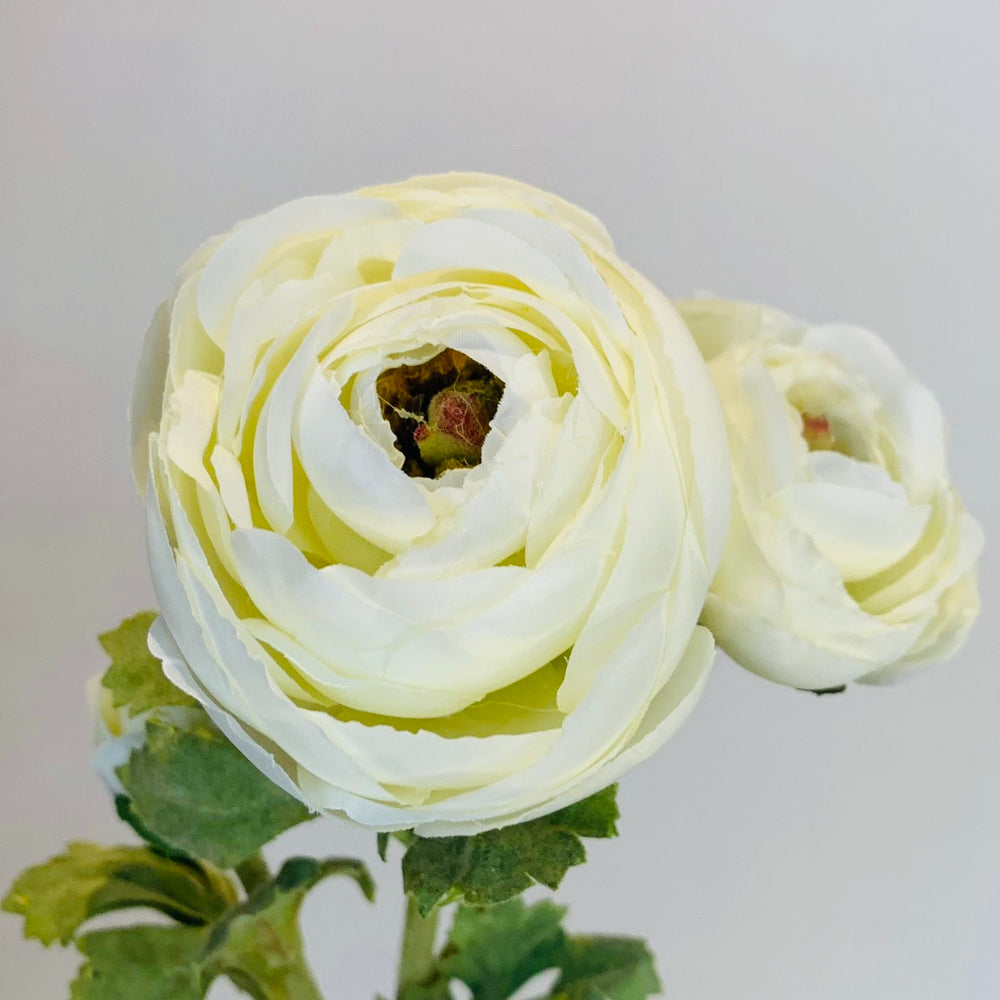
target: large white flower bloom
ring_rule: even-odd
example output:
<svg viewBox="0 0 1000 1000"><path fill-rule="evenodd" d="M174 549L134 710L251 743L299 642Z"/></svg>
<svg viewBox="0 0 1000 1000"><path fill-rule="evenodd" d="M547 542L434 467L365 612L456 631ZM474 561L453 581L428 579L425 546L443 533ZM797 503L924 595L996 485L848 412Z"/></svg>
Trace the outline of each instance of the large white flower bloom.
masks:
<svg viewBox="0 0 1000 1000"><path fill-rule="evenodd" d="M735 485L732 533L702 618L725 650L741 665L783 684L819 690L857 680L882 684L909 674L921 664L951 655L962 643L979 609L975 565L982 546L982 533L949 482L945 459L945 430L939 406L926 387L914 381L882 341L869 331L846 325L809 326L768 307L713 299L677 303L706 359L723 403L732 453Z"/></svg>
<svg viewBox="0 0 1000 1000"><path fill-rule="evenodd" d="M147 496L149 557L162 614L150 638L171 679L201 701L222 729L264 773L314 808L382 829L416 827L427 835L494 827L539 815L599 790L674 733L700 694L713 653L713 638L697 622L730 520L730 477L721 412L704 363L677 313L649 283L615 256L609 237L595 218L557 198L502 178L458 174L423 178L343 196L303 198L247 222L197 252L149 330L134 399L133 426L138 479ZM458 380L446 400L441 381ZM437 434L435 449L413 450Z"/></svg>

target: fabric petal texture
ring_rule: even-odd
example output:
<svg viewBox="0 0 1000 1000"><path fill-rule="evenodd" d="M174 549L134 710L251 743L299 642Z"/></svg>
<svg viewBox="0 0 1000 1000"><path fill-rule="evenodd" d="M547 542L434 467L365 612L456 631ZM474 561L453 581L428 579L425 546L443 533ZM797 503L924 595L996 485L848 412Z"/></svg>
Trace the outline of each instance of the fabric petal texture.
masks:
<svg viewBox="0 0 1000 1000"><path fill-rule="evenodd" d="M473 832L539 816L595 792L654 751L687 717L703 689L715 649L710 632L697 624L730 527L732 483L724 417L707 367L679 314L653 286L617 257L605 228L587 212L533 187L484 174L421 177L345 195L303 198L272 210L205 244L186 265L147 334L131 411L135 478L146 498L149 556L161 613L150 639L171 680L203 704L224 733L262 771L313 809L381 830L412 828L429 836ZM833 540L872 507L883 520L896 514L900 498L871 484L836 481L829 487L854 490L858 500L828 534ZM898 426L921 429L931 417L923 412L899 398ZM916 514L883 543L886 553L922 529ZM961 615L952 602L936 610L939 633Z"/></svg>

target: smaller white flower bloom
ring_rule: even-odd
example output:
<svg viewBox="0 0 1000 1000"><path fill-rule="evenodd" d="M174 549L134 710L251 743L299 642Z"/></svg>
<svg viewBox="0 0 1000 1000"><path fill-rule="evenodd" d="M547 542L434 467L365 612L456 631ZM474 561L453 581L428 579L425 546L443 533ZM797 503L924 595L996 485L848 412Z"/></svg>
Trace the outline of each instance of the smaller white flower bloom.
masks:
<svg viewBox="0 0 1000 1000"><path fill-rule="evenodd" d="M965 510L947 475L944 420L934 396L911 376L883 342L868 330L846 325L810 326L772 308L744 303L701 299L676 303L698 343L723 402L733 462L734 505L731 535L702 616L722 647L742 666L780 683L819 691L852 682L886 683L910 674L920 665L952 655L963 642L979 609L975 569L983 542L981 527Z"/></svg>

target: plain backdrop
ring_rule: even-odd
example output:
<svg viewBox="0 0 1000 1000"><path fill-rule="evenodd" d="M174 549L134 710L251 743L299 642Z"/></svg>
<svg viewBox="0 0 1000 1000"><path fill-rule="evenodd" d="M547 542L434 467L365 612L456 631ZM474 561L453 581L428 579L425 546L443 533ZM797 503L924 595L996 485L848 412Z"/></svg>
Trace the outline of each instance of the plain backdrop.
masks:
<svg viewBox="0 0 1000 1000"><path fill-rule="evenodd" d="M129 480L123 415L143 329L181 262L202 239L286 199L452 168L501 172L554 190L596 212L610 227L621 253L672 295L699 289L767 301L819 321L846 319L873 327L938 394L951 423L951 467L970 507L986 524L982 619L960 657L904 686L820 699L771 685L720 659L701 705L680 735L621 784L622 838L592 846L589 866L571 872L559 893L573 928L647 935L671 1000L987 1000L1000 995L1000 717L997 434L1000 127L997 0L836 0L682 0L470 3L309 3L2 0L0 4L0 503L0 652L0 884L78 837L110 842L127 837L88 765L90 727L82 687L103 662L93 635L151 602L139 504ZM376 861L373 836L320 821L286 834L268 853L359 853L375 865L381 899L370 908L347 882L323 885L304 908L309 950L328 997L366 998L391 991L401 912L397 865ZM22 941L18 920L0 916L0 994L22 1000L65 997L77 956Z"/></svg>

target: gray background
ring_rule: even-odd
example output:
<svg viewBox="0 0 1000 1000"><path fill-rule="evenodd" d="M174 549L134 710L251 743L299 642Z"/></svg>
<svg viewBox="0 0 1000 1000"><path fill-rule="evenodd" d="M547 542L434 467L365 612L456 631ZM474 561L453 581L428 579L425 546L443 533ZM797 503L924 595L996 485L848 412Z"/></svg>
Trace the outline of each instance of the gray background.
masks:
<svg viewBox="0 0 1000 1000"><path fill-rule="evenodd" d="M204 237L288 198L451 168L499 171L555 190L602 216L624 255L672 294L702 288L769 301L818 320L849 319L874 327L939 395L952 424L952 471L991 540L981 571L986 615L958 660L903 687L820 699L769 685L720 660L700 708L680 735L622 785L622 839L592 847L592 864L569 875L560 894L575 928L648 935L672 1000L981 999L1000 995L1000 818L997 461L998 63L1000 8L994 0L806 3L802 0L530 3L199 3L4 1L0 5L0 205L0 435L2 694L0 709L0 884L77 836L110 842L124 835L87 763L89 731L82 684L103 662L92 635L150 601L139 503L128 480L123 415L141 332L181 261ZM376 868L383 887L377 908L362 904L349 884L324 885L306 905L309 947L329 997L362 998L390 990L401 901L394 867ZM14 918L0 917L0 994L21 1000L64 997L76 957L22 942ZM272 852L373 853L373 837L321 821L285 835Z"/></svg>

